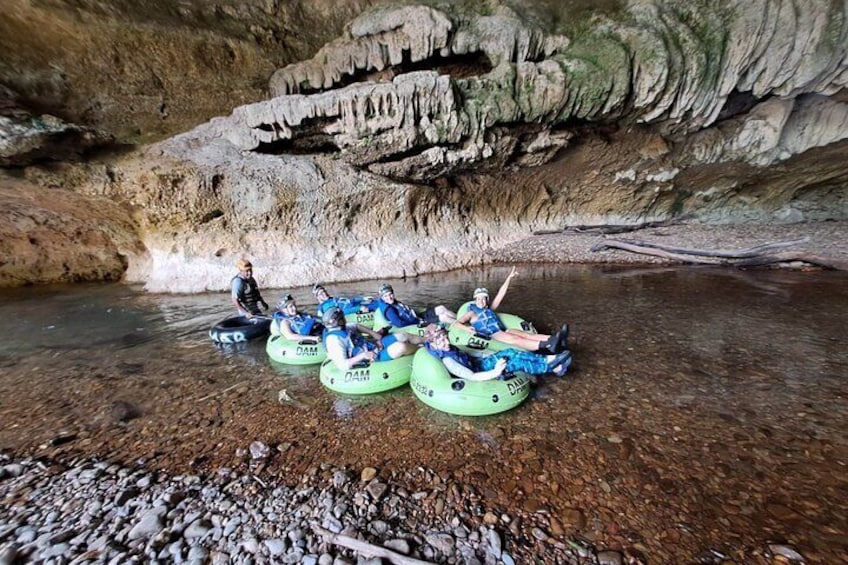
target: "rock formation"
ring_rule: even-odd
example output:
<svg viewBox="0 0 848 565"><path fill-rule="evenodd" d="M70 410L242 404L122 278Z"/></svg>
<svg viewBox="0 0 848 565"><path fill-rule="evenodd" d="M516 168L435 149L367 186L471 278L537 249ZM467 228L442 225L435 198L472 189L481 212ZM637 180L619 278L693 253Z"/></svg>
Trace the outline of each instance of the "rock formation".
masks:
<svg viewBox="0 0 848 565"><path fill-rule="evenodd" d="M78 173L26 170L25 176L40 184L62 185L94 198L109 198L128 207L146 250L129 277L155 290L189 291L225 288L237 256L251 255L264 285L281 287L311 282L406 275L479 263L488 252L540 229L560 228L570 224L638 222L692 212L701 222L778 221L846 219L848 83L848 6L838 1L764 0L724 3L675 0L633 0L600 16L574 21L567 12L518 11L506 3L485 2L472 13L461 4L379 5L350 21L343 33L306 60L277 69L270 80L271 99L241 106L190 131L134 152L88 163Z"/></svg>

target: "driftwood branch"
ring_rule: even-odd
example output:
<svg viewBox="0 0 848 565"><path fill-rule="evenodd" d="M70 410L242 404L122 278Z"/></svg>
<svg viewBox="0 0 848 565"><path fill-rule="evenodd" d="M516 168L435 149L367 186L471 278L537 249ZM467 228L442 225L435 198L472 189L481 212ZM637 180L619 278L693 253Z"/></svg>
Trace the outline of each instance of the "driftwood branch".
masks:
<svg viewBox="0 0 848 565"><path fill-rule="evenodd" d="M590 248L594 252L601 251L605 249L619 249L645 255L654 256L686 263L705 264L713 265L722 263L718 261L700 259L682 254L653 248L645 247L624 241L610 239L599 243Z"/></svg>
<svg viewBox="0 0 848 565"><path fill-rule="evenodd" d="M571 231L579 233L594 233L607 235L625 233L651 228L664 227L678 224L692 217L691 213L681 216L664 220L647 222L636 224L608 224L567 226L560 230L546 230L534 231L532 235L545 235L556 234Z"/></svg>
<svg viewBox="0 0 848 565"><path fill-rule="evenodd" d="M680 254L711 257L728 258L737 259L758 257L767 252L777 249L788 247L809 241L809 237L794 240L770 243L739 250L707 250L688 248L680 248L647 241L635 240L611 240L625 242L636 246L663 250Z"/></svg>
<svg viewBox="0 0 848 565"><path fill-rule="evenodd" d="M379 557L397 565L432 565L431 562L415 559L379 546L345 535L332 532L313 523L311 526L314 532L320 535L329 543L351 549L367 557Z"/></svg>
<svg viewBox="0 0 848 565"><path fill-rule="evenodd" d="M844 260L831 257L825 257L818 255L806 255L793 252L783 252L749 259L735 263L734 265L742 267L755 266L762 266L777 263L797 261L807 263L831 270L848 271L848 260Z"/></svg>
<svg viewBox="0 0 848 565"><path fill-rule="evenodd" d="M848 270L848 261L836 258L830 258L817 255L807 255L796 252L768 253L771 251L808 241L804 239L771 243L735 251L727 250L708 250L672 247L649 242L608 239L593 246L590 251L599 251L611 248L693 264L716 265L728 265L736 267L749 267L796 261L802 262L833 270Z"/></svg>

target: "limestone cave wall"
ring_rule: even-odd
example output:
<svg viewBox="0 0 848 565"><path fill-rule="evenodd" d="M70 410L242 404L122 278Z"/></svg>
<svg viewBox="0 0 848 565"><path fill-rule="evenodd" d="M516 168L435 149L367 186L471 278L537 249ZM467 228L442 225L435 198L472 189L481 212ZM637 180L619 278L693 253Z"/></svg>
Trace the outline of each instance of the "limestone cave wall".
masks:
<svg viewBox="0 0 848 565"><path fill-rule="evenodd" d="M309 15L315 22L347 20L323 46L297 51L295 38L262 41L244 35L254 22L289 32L296 19L270 22L272 14L294 14L300 3L247 3L225 18L230 35L264 56L259 65L231 63L253 77L264 71L269 81L230 105L249 102L189 130L151 144L126 147L125 131L107 118L87 121L71 110L47 125L83 138L91 147L78 163L44 163L51 153L38 150L59 133L44 128L15 130L31 144L0 142L0 155L29 183L120 206L132 221L138 245L123 245L128 280L145 282L151 290L190 291L224 288L235 258L248 254L261 267L264 285L282 287L310 282L407 275L479 263L492 251L539 230L558 229L572 224L637 222L687 215L706 223L848 220L846 151L848 132L848 5L838 1L775 0L733 1L633 0L628 2L406 2L374 5L347 3L331 16L326 6ZM185 124L223 103L213 93L224 86L189 56L186 65L214 87L207 104L179 113ZM185 11L167 16L209 27L198 3L186 3ZM0 266L3 284L26 279L25 268ZM177 74L194 77L173 57L164 63L181 93ZM34 103L16 99L19 129ZM269 44L281 50L267 57ZM109 147L107 137L124 145Z"/></svg>

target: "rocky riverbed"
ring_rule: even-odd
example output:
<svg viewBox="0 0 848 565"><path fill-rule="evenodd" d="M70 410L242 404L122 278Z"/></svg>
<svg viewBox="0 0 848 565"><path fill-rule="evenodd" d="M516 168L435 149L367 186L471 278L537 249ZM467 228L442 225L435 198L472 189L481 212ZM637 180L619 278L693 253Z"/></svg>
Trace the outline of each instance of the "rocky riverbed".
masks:
<svg viewBox="0 0 848 565"><path fill-rule="evenodd" d="M16 461L0 458L0 496L3 500L0 528L0 564L30 561L61 563L103 562L114 563L247 563L266 562L334 565L389 562L406 563L426 562L512 564L529 560L528 549L512 541L520 531L518 517L487 511L475 489L444 480L439 474L421 467L411 472L385 473L370 467L357 472L327 464L314 466L295 484L289 486L260 479L253 471L263 468L270 451L266 445L256 441L250 445L251 465L247 473L221 468L211 476L175 475L95 461L75 461L67 465L27 459ZM552 539L544 529L533 525L530 532L543 562L616 564L640 561L614 551L596 552L589 546Z"/></svg>
<svg viewBox="0 0 848 565"><path fill-rule="evenodd" d="M267 562L314 565L450 563L505 565L534 562L612 565L648 563L637 549L596 551L584 540L560 540L553 519L534 517L522 525L522 517L488 510L473 488L462 485L428 469L386 473L370 467L357 471L325 464L312 467L293 485L262 481L254 471L262 468L270 450L266 445L256 441L250 445L251 465L246 473L220 467L212 476L176 475L96 461L48 462L0 457L0 497L4 501L0 518L0 563L33 562L56 563L137 563L246 564ZM746 563L803 563L805 558L789 545L776 543L747 553ZM732 557L713 550L697 557L697 563L738 563Z"/></svg>
<svg viewBox="0 0 848 565"><path fill-rule="evenodd" d="M523 313L545 331L563 319L573 322L574 371L565 379L541 378L523 407L491 418L456 418L428 409L406 389L364 398L339 397L319 385L315 368L288 368L270 364L261 342L230 350L215 349L205 330L222 315L222 295L149 295L121 285L19 289L5 293L0 312L5 340L0 346L0 469L0 549L22 561L169 561L169 546L185 560L191 556L259 562L287 559L367 559L367 552L342 548L319 532L351 527L368 543L404 549L421 561L448 562L585 563L835 563L845 559L847 483L840 471L848 460L843 385L848 358L844 349L845 273L642 267L536 265L520 267L505 307ZM412 303L461 302L480 283L496 288L508 266L393 281L397 291ZM148 514L157 531L130 541L130 533ZM376 283L338 285L339 294L367 293ZM295 528L303 533L303 548L289 538ZM248 525L223 535L232 519ZM492 553L495 537L508 558ZM71 557L41 558L60 549ZM182 500L168 496L169 489L185 494ZM105 535L114 545L93 543Z"/></svg>

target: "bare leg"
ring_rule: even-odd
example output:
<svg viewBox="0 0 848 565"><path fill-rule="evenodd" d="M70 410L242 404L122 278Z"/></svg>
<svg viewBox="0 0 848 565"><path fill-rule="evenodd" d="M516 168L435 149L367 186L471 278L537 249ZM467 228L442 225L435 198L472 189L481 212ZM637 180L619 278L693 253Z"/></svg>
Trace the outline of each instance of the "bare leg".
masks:
<svg viewBox="0 0 848 565"><path fill-rule="evenodd" d="M516 335L517 335L531 339L537 339L540 341L545 341L551 336L547 334L529 333L521 330L510 328L503 331Z"/></svg>
<svg viewBox="0 0 848 565"><path fill-rule="evenodd" d="M442 305L437 305L434 309L435 314L437 315L440 321L445 324L450 324L456 321L457 317L455 313Z"/></svg>
<svg viewBox="0 0 848 565"><path fill-rule="evenodd" d="M396 334L397 340L386 348L388 354L393 360L403 356L414 354L418 349L420 345L424 344L425 339L416 335L402 333Z"/></svg>
<svg viewBox="0 0 848 565"><path fill-rule="evenodd" d="M492 335L493 338L501 342L523 348L530 351L537 351L542 343L547 340L547 336L542 336L535 334L527 334L513 333L509 331L499 331Z"/></svg>

